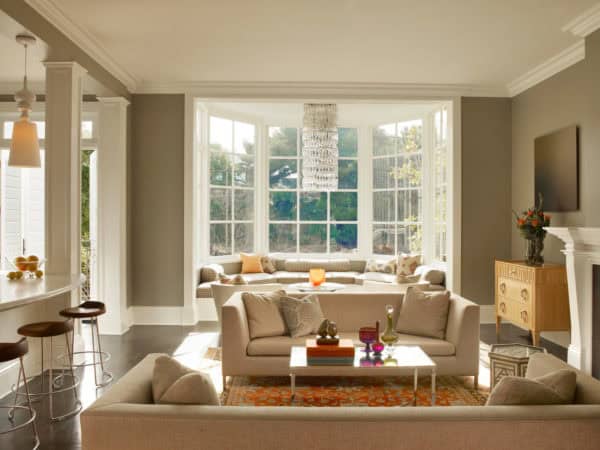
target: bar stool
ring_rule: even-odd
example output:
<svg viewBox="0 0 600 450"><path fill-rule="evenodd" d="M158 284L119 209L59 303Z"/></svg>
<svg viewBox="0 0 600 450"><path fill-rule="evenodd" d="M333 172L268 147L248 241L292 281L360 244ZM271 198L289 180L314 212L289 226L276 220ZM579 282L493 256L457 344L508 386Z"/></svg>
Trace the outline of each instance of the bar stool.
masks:
<svg viewBox="0 0 600 450"><path fill-rule="evenodd" d="M36 413L32 406L23 362L23 358L28 352L28 343L26 338L21 338L18 342L12 343L0 343L0 362L6 362L19 359L19 369L17 383L17 387L19 386L22 378L24 387L26 399L26 406L17 404L17 395L15 395L15 402L13 406L0 406L0 409L9 409L8 417L13 426L9 429L4 431L0 431L0 435L11 433L23 428L31 424L34 437L34 450L38 448L40 443L35 422ZM28 411L30 418L25 422L18 425L14 425L14 412L16 409Z"/></svg>
<svg viewBox="0 0 600 450"><path fill-rule="evenodd" d="M74 373L72 364L69 364L68 368L71 379L71 384L65 387L56 388L57 384L57 380L53 376L54 371L53 366L53 337L57 336L64 335L68 354L71 354L70 342L67 334L73 330L73 322L68 321L53 321L32 323L21 326L17 331L19 335L35 338L40 338L41 344L41 373L40 388L39 392L33 392L29 394L32 398L47 396L49 400L49 411L51 421L60 421L75 415L81 411L82 405L78 397L77 390L79 383L79 379ZM72 389L75 401L75 407L64 414L59 416L55 416L53 407L54 395L64 392ZM50 362L48 382L48 391L43 391L44 373L44 338L50 338ZM15 401L18 395L26 395L13 385L13 392L15 392ZM63 368L61 377L64 377L65 368Z"/></svg>
<svg viewBox="0 0 600 450"><path fill-rule="evenodd" d="M64 309L58 313L62 316L71 319L90 319L91 324L92 344L92 350L71 352L71 364L79 367L93 366L95 384L98 387L104 387L112 381L113 377L112 373L105 370L104 365L110 358L110 353L102 351L97 317L106 313L106 308L104 303L96 301L85 301L78 306ZM92 354L92 362L84 362L80 364L75 364L74 359L75 355L87 355ZM96 368L99 364L101 371L101 378L99 382ZM72 349L73 347L74 332L72 335ZM97 349L96 346L96 338L97 340Z"/></svg>

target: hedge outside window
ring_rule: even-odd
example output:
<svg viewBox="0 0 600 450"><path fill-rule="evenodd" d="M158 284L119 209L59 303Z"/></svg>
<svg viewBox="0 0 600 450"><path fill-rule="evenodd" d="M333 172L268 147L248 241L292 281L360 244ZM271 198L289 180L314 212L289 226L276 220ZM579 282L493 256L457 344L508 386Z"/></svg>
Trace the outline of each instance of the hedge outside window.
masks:
<svg viewBox="0 0 600 450"><path fill-rule="evenodd" d="M326 253L351 252L357 248L358 238L358 217L357 213L358 197L358 134L355 128L339 128L338 191L328 192L305 192L301 190L301 129L294 128L268 127L269 207L269 231L268 235L269 251L288 253Z"/></svg>

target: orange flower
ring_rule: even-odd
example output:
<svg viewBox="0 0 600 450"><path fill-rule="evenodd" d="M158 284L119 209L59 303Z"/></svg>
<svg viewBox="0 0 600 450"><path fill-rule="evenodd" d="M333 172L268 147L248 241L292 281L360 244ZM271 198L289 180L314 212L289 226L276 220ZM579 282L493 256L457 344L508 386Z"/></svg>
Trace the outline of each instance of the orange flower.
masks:
<svg viewBox="0 0 600 450"><path fill-rule="evenodd" d="M534 227L537 227L539 223L539 221L535 219L531 221L531 225Z"/></svg>
<svg viewBox="0 0 600 450"><path fill-rule="evenodd" d="M521 226L525 224L525 219L521 218L520 217L517 221L517 223L520 227Z"/></svg>
<svg viewBox="0 0 600 450"><path fill-rule="evenodd" d="M547 214L544 214L544 219L549 221L551 218L551 216Z"/></svg>
<svg viewBox="0 0 600 450"><path fill-rule="evenodd" d="M527 212L527 216L529 217L533 216L533 212L532 210L528 210Z"/></svg>

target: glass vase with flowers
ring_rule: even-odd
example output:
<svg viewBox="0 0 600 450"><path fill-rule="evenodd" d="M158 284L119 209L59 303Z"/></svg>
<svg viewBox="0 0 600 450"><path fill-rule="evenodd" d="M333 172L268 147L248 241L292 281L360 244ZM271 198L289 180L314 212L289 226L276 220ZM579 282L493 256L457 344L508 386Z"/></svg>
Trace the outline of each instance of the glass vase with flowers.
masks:
<svg viewBox="0 0 600 450"><path fill-rule="evenodd" d="M544 260L542 252L544 248L544 242L547 232L544 228L550 226L550 215L543 213L543 197L540 192L538 195L538 204L521 213L520 215L513 211L516 221L517 228L527 243L526 250L526 264L532 266L540 266L544 264Z"/></svg>

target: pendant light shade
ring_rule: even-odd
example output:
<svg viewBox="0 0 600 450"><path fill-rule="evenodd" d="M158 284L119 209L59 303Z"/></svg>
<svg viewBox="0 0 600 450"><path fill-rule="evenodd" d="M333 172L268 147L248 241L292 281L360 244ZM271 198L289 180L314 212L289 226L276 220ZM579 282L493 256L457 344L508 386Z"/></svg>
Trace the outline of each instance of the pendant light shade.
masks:
<svg viewBox="0 0 600 450"><path fill-rule="evenodd" d="M38 137L36 124L31 121L29 117L29 113L35 100L35 94L27 88L27 46L35 43L35 37L27 35L17 35L16 39L18 43L24 46L25 50L25 71L23 88L15 94L15 99L17 106L21 113L20 117L13 125L13 131L9 156L8 165L13 167L32 168L37 168L41 167L40 153Z"/></svg>
<svg viewBox="0 0 600 450"><path fill-rule="evenodd" d="M41 167L39 143L36 124L29 120L28 115L23 114L13 125L13 131L9 156L8 165L14 167L33 168L37 168Z"/></svg>

